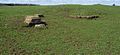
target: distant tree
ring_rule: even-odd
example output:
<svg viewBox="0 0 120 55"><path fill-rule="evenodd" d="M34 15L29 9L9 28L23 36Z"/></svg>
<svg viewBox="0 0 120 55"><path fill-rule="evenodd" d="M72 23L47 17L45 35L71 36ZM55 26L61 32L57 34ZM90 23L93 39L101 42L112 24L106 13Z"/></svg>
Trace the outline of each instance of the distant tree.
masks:
<svg viewBox="0 0 120 55"><path fill-rule="evenodd" d="M113 6L116 6L114 3Z"/></svg>

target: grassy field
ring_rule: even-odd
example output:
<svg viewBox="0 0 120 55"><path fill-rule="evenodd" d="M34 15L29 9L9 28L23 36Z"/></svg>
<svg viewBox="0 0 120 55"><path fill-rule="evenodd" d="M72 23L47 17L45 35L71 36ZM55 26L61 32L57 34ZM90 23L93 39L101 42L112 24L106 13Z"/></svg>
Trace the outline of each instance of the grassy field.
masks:
<svg viewBox="0 0 120 55"><path fill-rule="evenodd" d="M111 7L113 6L94 5L60 5L58 6L14 6L12 7L8 6L0 7L0 55L23 55L120 55L120 8L119 6ZM30 28L22 27L26 25L23 22L25 18L25 16L29 15L33 15L35 14L44 14L45 16L44 20L45 19L47 21L49 29L32 28ZM99 15L100 17L100 18L96 20L78 19L69 18L68 15Z"/></svg>

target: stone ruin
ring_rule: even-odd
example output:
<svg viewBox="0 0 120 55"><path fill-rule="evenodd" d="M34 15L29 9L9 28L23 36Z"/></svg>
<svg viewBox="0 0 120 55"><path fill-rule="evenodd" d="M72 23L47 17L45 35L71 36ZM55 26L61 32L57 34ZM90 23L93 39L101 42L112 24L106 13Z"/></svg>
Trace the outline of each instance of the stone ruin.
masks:
<svg viewBox="0 0 120 55"><path fill-rule="evenodd" d="M70 16L70 18L82 19L95 19L100 17L96 15L86 16L72 16L74 15Z"/></svg>
<svg viewBox="0 0 120 55"><path fill-rule="evenodd" d="M35 27L48 28L47 25L47 24L44 19L43 21L42 18L44 18L44 15L41 15L37 14L33 16L26 16L25 21L24 22L28 25L25 27Z"/></svg>

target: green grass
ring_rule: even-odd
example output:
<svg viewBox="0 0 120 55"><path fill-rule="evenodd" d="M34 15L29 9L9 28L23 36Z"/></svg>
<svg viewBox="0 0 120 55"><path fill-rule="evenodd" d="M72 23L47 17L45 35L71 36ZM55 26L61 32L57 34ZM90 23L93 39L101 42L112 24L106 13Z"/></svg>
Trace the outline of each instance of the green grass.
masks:
<svg viewBox="0 0 120 55"><path fill-rule="evenodd" d="M120 7L118 6L114 7L110 6L96 5L85 5L87 6L79 5L61 5L57 6L16 6L10 7L8 6L4 7L0 7L0 55L14 55L12 54L21 55L19 54L24 55L120 55L120 13ZM33 15L35 14L44 14L45 16L44 20L45 19L47 21L49 29L30 28L22 27L26 25L23 22L25 18L26 15ZM100 17L100 18L96 20L78 19L74 19L67 17L70 15L99 15Z"/></svg>

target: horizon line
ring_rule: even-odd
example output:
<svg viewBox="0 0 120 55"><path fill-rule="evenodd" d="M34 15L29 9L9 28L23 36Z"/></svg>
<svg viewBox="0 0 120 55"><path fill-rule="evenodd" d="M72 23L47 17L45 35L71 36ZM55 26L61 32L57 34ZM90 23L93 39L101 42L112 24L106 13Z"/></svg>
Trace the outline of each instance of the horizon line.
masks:
<svg viewBox="0 0 120 55"><path fill-rule="evenodd" d="M51 2L51 4L43 3L44 4L36 3L32 3L22 2L24 3L18 2L0 2L0 3L5 4L29 4L42 5L70 5L68 4L75 5L97 5L95 4L103 5L107 5L111 6L116 3L111 4L107 4L99 3L93 3L89 4L85 3L87 4L83 3L85 4L75 3L56 3L52 4ZM120 6L120 4L116 4L116 6Z"/></svg>

